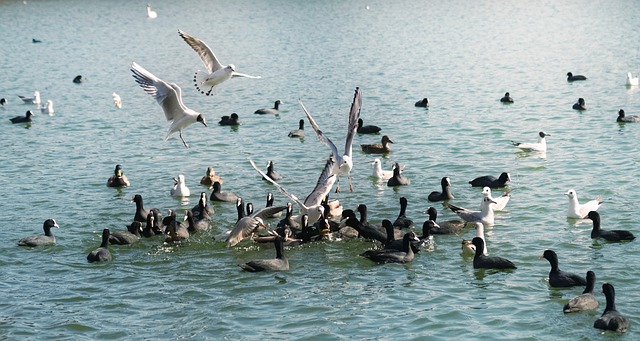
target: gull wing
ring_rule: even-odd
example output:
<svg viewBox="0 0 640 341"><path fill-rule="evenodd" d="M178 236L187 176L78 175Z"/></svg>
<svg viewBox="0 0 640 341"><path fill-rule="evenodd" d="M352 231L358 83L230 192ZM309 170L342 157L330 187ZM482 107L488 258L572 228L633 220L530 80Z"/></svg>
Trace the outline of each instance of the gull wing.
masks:
<svg viewBox="0 0 640 341"><path fill-rule="evenodd" d="M209 73L211 73L223 67L212 51L204 42L199 39L192 36L180 30L178 30L179 35L183 38L186 43L197 53L203 63L206 67Z"/></svg>
<svg viewBox="0 0 640 341"><path fill-rule="evenodd" d="M265 179L270 182L281 192L297 203L300 207L305 207L303 208L307 209L309 208L294 195L285 190L281 185L274 181L270 178L262 171L256 166L252 159L249 160L254 169Z"/></svg>
<svg viewBox="0 0 640 341"><path fill-rule="evenodd" d="M345 147L345 155L352 156L352 145L353 139L357 131L358 120L360 116L360 112L362 101L362 96L359 88L356 86L355 92L350 111L349 116L348 127L348 131L346 136Z"/></svg>
<svg viewBox="0 0 640 341"><path fill-rule="evenodd" d="M288 207L286 206L271 206L269 207L265 207L256 212L255 212L250 216L254 217L258 217L262 219L265 219L270 217L274 214L278 213L286 209Z"/></svg>
<svg viewBox="0 0 640 341"><path fill-rule="evenodd" d="M323 133L319 128L317 124L312 117L306 108L301 100L299 98L299 102L307 117L310 123L317 135L319 140L323 143L329 146L335 158L339 157L340 155L337 148L333 142L323 134ZM357 121L356 124L357 126Z"/></svg>
<svg viewBox="0 0 640 341"><path fill-rule="evenodd" d="M260 76L253 76L241 73L238 73L234 71L232 74L232 78L242 77L246 78L257 79L263 78Z"/></svg>
<svg viewBox="0 0 640 341"><path fill-rule="evenodd" d="M166 119L170 121L181 118L184 114L184 106L179 95L181 92L180 87L173 83L170 85L155 76L133 61L131 69L135 80L143 90L156 99L158 103L163 109Z"/></svg>
<svg viewBox="0 0 640 341"><path fill-rule="evenodd" d="M334 158L329 158L318 180L314 189L305 200L304 204L308 207L316 206L320 204L324 198L328 195L336 180L336 175L331 173L334 165Z"/></svg>

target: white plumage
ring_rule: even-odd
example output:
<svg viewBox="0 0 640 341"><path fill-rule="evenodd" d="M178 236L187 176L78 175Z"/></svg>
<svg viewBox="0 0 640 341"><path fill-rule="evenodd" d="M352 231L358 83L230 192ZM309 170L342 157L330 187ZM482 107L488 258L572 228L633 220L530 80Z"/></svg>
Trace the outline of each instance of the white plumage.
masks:
<svg viewBox="0 0 640 341"><path fill-rule="evenodd" d="M587 202L581 205L578 200L576 191L573 189L569 189L564 195L568 196L569 200L569 204L567 212L567 217L579 219L586 218L590 211L596 211L602 205L602 200L598 197L593 200Z"/></svg>
<svg viewBox="0 0 640 341"><path fill-rule="evenodd" d="M195 122L200 122L207 128L207 124L203 115L188 108L182 103L182 97L181 88L174 83L168 84L155 76L134 62L131 67L134 78L141 88L150 95L154 97L163 110L166 118L170 125L164 139L165 142L171 134L178 132L185 147L189 147L182 137L182 130Z"/></svg>

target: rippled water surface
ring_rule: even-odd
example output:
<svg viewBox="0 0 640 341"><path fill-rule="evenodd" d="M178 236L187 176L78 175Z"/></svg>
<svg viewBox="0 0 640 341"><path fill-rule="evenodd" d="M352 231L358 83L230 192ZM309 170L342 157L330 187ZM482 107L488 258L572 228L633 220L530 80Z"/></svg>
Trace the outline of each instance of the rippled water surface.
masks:
<svg viewBox="0 0 640 341"><path fill-rule="evenodd" d="M615 124L618 109L640 115L640 92L624 86L626 72L640 73L640 43L637 32L640 4L635 1L308 1L159 1L151 3L159 18L147 20L144 1L0 1L0 95L9 101L0 111L2 128L0 174L3 244L0 253L0 339L445 339L474 336L483 339L639 339L638 242L615 244L590 239L591 222L567 220L565 191L575 188L582 202L600 195L605 201L600 210L604 229L626 229L640 235L637 218L640 124ZM306 196L314 185L330 151L309 133L304 141L286 137L304 115L297 101L302 99L326 134L341 146L346 129L346 117L355 86L363 92L362 119L378 126L395 142L382 164L388 170L395 161L405 164L412 185L392 189L370 179L372 156L361 153L359 144L379 142L381 135L357 135L354 142L353 192L333 194L348 209L367 203L370 222L396 218L400 196L409 199L408 216L421 225L426 218L427 196L445 175L452 178L453 204L476 209L482 194L466 182L478 176L510 171L512 199L485 233L490 252L515 261L519 269L511 272L477 271L460 254L460 239L474 236L470 229L457 236L437 236L435 251L421 252L411 264L378 266L358 255L375 245L365 241L322 243L285 250L292 268L287 273L243 273L236 264L255 258L272 258L275 251L245 243L230 249L210 237L233 226L236 214L233 204L215 204L213 230L193 236L188 242L170 246L157 239L146 239L130 247L112 246L113 263L88 265L85 255L99 245L101 229L124 230L136 209L129 202L134 194L142 194L146 207L181 210L193 206L203 188L197 183L209 165L224 179L223 189L238 193L259 208L270 190L276 194L276 205L289 200L260 178L247 161L251 157L262 167L271 159L285 178L280 183L298 196ZM583 289L551 289L547 282L549 263L539 257L545 249L555 249L563 270L597 273L597 292L604 281L615 284L618 310L631 319L633 327L621 336L609 332L603 337L591 326L604 308L604 295L596 295L602 306L595 312L564 316L561 306ZM184 149L176 135L162 143L166 125L160 107L134 83L128 66L134 61L166 81L182 86L185 105L204 114L210 126L192 125L183 133L192 148ZM178 28L205 40L224 64L233 63L239 72L262 76L262 80L236 79L225 82L211 98L198 94L192 86L193 71L203 68L198 58L177 34ZM54 102L55 116L37 114L31 125L12 125L8 119L35 107L19 103L18 95L30 95L36 90ZM29 250L15 245L18 238L40 232L43 220L52 217L58 221L57 246ZM547 157L520 153L510 141L534 141L539 130L549 132ZM116 163L122 165L133 186L120 190L104 186ZM173 176L184 174L193 195L183 202L169 196ZM277 99L284 101L279 117L253 115L256 109L269 106ZM217 125L219 117L237 112L243 125L236 129ZM587 82L567 83L565 73L587 74ZM112 91L121 94L124 105L119 111L110 103ZM582 96L590 109L580 113L570 108ZM440 220L455 219L455 215L437 203ZM513 105L502 105L498 100L508 90L515 99ZM429 111L413 105L425 96L432 102ZM85 84L71 83L78 73L89 79Z"/></svg>

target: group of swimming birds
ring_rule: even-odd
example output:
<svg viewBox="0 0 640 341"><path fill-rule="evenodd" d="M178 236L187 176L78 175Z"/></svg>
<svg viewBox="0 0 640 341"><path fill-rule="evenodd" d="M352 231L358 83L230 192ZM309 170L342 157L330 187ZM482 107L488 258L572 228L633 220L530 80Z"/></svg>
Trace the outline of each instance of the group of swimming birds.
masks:
<svg viewBox="0 0 640 341"><path fill-rule="evenodd" d="M344 149L340 148L325 135L301 100L300 105L319 140L330 148L330 154L311 193L302 200L278 183L281 177L274 169L273 161L268 162L266 174L250 159L250 164L262 178L291 200L286 206L273 206L273 194L267 193L267 206L254 212L252 203L245 205L243 199L232 193L221 191L222 179L209 167L200 183L213 190L210 195L201 191L198 203L190 210L186 210L183 223L176 220L176 212L171 209L165 218L158 209L144 209L142 196L136 194L131 201L136 203L136 212L126 231L103 230L101 246L87 255L88 262L112 261L109 244L131 244L145 237L163 236L166 243L185 241L196 232L210 230L214 210L209 201L235 202L237 211L237 220L231 229L213 237L232 247L245 240L257 243L273 243L277 256L272 259L256 259L239 265L246 272L289 270L289 263L284 254L284 248L311 242L363 238L375 241L378 246L360 254L377 263L410 263L418 252L434 248L433 235L459 234L472 225L477 233L471 241L463 240L461 255L473 257L473 268L516 270L516 265L506 258L489 255L484 235L484 225L494 225L494 211L503 210L511 197L509 191L494 199L490 189L505 188L511 179L506 171L498 177L484 176L468 181L472 187L483 187L480 210L472 210L452 205L448 201L453 198L449 176L441 179L441 190L430 193L427 199L431 202L442 202L459 216L460 220L437 221L437 210L431 206L427 211L430 218L423 223L420 237L412 229L414 222L406 216L407 201L405 197L400 198L400 213L394 222L384 219L379 227L367 221L367 207L363 203L357 207L358 219L354 210L342 208L337 200L328 200L329 194L336 184L336 191L340 190L339 177L346 177L353 192L350 174L353 168L352 144L356 133L379 133L380 127L363 125L360 115L362 92L356 87L349 113ZM145 92L154 98L162 108L169 125L163 140L177 132L184 146L189 147L181 134L184 129L197 121L206 126L205 116L183 105L181 87L174 83L166 83L133 61L130 68L134 79ZM236 72L234 64L222 65L208 46L199 39L179 30L178 34L198 55L207 69L196 72L193 80L198 91L207 96L212 95L218 85L232 78L260 78ZM585 277L558 269L558 255L552 250L545 250L542 256L550 262L549 283L551 287L585 286L584 292L567 303L562 310L566 313L597 309L598 303L594 296L595 273L589 270ZM630 231L601 229L598 209L603 201L596 199L580 204L575 190L571 189L564 194L569 198L567 217L577 219L590 219L593 224L591 236L613 242L629 241L635 238ZM614 287L609 283L603 283L602 288L606 298L606 307L603 314L594 324L595 328L623 331L629 327L629 321L616 310ZM395 162L392 171L382 170L380 158L372 162L372 176L384 181L390 186L408 185L411 181L402 175L402 166ZM19 240L17 245L33 247L55 244L56 240L51 230L59 227L54 219L47 219L43 225L44 235L34 235ZM540 130L538 141L533 143L513 142L514 146L528 152L546 152L546 133ZM126 187L132 185L118 164L107 182L108 187ZM380 145L361 145L365 153L386 154L390 152L389 143L394 143L384 134ZM174 196L187 197L192 194L185 183L185 178L182 174L174 179L175 185L169 193ZM276 217L286 211L274 230L269 230L265 220ZM238 114L223 117L220 124L238 124ZM281 101L276 101L273 108L268 108L256 114L277 114ZM300 120L299 129L290 133L291 137L304 136L304 120ZM40 95L37 91L32 98L21 98L26 103L40 104ZM585 76L574 76L569 72L568 81L585 80ZM425 98L414 105L428 108L430 102ZM507 92L500 102L512 104L513 100ZM620 109L622 118L630 122L640 120L626 116ZM122 106L119 96L114 93L114 104ZM298 205L299 215L293 215L293 205ZM50 100L47 109L54 113Z"/></svg>

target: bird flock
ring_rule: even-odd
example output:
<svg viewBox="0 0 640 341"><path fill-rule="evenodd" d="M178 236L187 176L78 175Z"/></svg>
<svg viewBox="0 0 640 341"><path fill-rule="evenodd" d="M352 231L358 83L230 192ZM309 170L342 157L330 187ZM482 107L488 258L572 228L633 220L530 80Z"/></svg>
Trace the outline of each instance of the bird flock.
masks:
<svg viewBox="0 0 640 341"><path fill-rule="evenodd" d="M475 230L472 240L462 240L461 258L473 258L473 268L517 271L517 262L491 254L484 233L485 226L494 226L495 212L505 210L512 194L507 187L512 178L507 171L497 177L485 175L469 181L470 186L483 188L479 210L469 209L450 204L454 198L450 177L442 177L439 190L432 191L426 199L430 202L441 202L461 219L450 221L438 221L436 207L429 207L420 235L415 230L417 224L406 215L408 200L401 196L399 213L394 222L384 218L379 226L368 222L366 204L359 204L356 210L344 209L337 200L328 200L332 190L340 192L340 178L348 181L350 191L358 191L351 182L351 174L354 170L353 140L356 134L379 134L382 128L372 125L365 125L360 115L362 104L362 89L356 88L347 119L344 149L340 148L324 133L301 99L299 104L319 141L327 146L329 154L320 172L314 188L302 200L278 183L282 176L276 172L272 161L268 161L266 171L262 171L252 159L247 161L262 178L290 200L285 206L273 206L273 193L267 193L267 206L256 211L239 196L222 190L223 179L209 166L199 183L212 192L201 191L197 205L185 212L183 221L179 223L175 209L163 216L159 209L144 209L142 195L137 194L131 199L137 208L126 231L103 230L100 246L87 255L87 262L103 262L114 261L109 249L109 244L128 245L145 238L161 238L163 243L188 242L191 235L209 230L216 213L209 202L227 202L236 204L237 221L227 230L212 237L232 248L244 242L258 245L273 244L276 255L271 259L255 259L238 265L243 270L249 272L290 270L285 252L302 252L295 247L307 243L344 241L357 238L371 239L375 245L360 255L378 264L409 262L432 250L437 241L434 236L460 235L469 230ZM169 125L163 141L177 132L185 148L189 148L182 131L197 122L207 127L204 115L186 107L182 100L182 89L175 83L167 83L133 61L130 69L135 82L160 105ZM207 96L215 95L218 86L229 79L240 77L254 79L261 78L236 72L234 64L222 65L211 49L200 39L178 29L178 34L199 56L206 69L196 71L193 79L195 90ZM597 275L590 269L585 276L560 270L558 256L553 250L545 250L539 258L545 258L551 266L548 278L550 287L584 287L584 291L561 307L564 313L571 313L597 310L599 304L593 293ZM636 237L630 231L602 229L600 215L597 211L603 202L600 197L580 204L575 189L569 189L565 194L568 198L567 217L571 219L590 219L593 226L591 237L613 242L630 242ZM594 328L623 331L630 327L629 320L616 310L614 286L604 282L602 289L606 299L606 306L602 314L593 324ZM410 185L410 180L401 173L405 166L395 162L391 170L383 170L381 160L377 157L372 163L371 176L393 187ZM43 225L44 235L33 235L20 239L17 244L23 247L41 247L57 243L51 228L60 228L54 219L46 219ZM546 153L549 134L540 130L537 142L512 142L513 146L527 153ZM383 134L380 144L362 144L363 153L388 155L391 151L389 136ZM105 185L116 188L132 186L121 165L116 165L113 173ZM41 108L40 93L36 90L32 97L19 96L23 103L37 106L43 114L54 115L53 103L50 99ZM190 197L191 192L182 173L174 177L175 185L169 192L173 197ZM626 114L620 109L617 122L640 122L640 116ZM282 101L277 100L272 108L257 109L255 114L278 114ZM305 121L301 118L298 129L291 131L288 137L305 138ZM221 117L219 125L239 125L238 114ZM11 123L29 123L34 113L30 110L25 115L12 118ZM566 81L587 81L586 77L568 72ZM638 78L628 73L626 86L638 86ZM113 106L122 109L122 99L113 91ZM579 98L573 109L587 110L584 98ZM425 98L415 103L416 107L429 108L429 100ZM514 103L508 91L499 101L505 104ZM280 215L285 215L273 229L267 223ZM148 18L153 19L158 15L147 4ZM491 189L505 189L499 197L492 197ZM4 109L7 101L2 97L0 104ZM294 204L298 209L295 215Z"/></svg>

